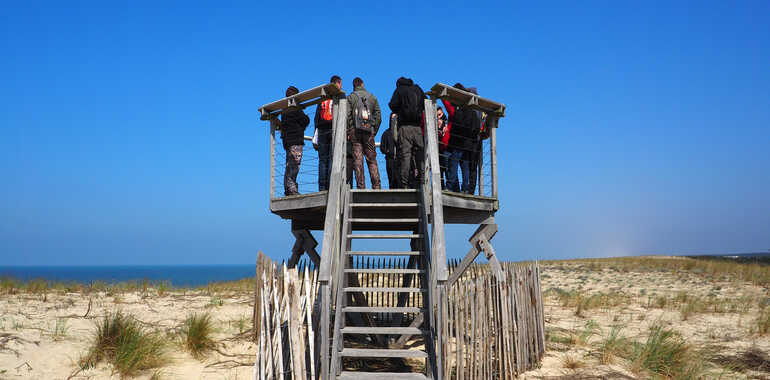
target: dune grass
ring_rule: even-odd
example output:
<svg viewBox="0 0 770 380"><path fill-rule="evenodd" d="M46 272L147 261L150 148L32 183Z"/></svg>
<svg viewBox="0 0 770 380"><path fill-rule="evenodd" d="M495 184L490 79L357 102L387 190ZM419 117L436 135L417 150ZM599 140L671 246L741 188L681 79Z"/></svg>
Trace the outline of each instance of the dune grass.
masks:
<svg viewBox="0 0 770 380"><path fill-rule="evenodd" d="M211 351L216 349L216 343L212 337L215 331L212 320L211 315L207 313L200 314L194 313L186 318L181 328L183 345L190 354L197 359L202 359Z"/></svg>
<svg viewBox="0 0 770 380"><path fill-rule="evenodd" d="M119 373L122 377L135 375L141 371L160 367L165 363L167 356L166 345L164 341L159 335L144 328L130 316L119 311L107 315L96 324L96 329L92 343L86 354L80 361L80 367L84 369L93 367L102 360L111 364L115 372Z"/></svg>
<svg viewBox="0 0 770 380"><path fill-rule="evenodd" d="M701 378L704 371L704 365L693 349L685 340L679 332L656 323L650 327L649 334L644 342L632 341L627 357L630 361L632 372L641 373L645 371L668 378L677 379L696 379Z"/></svg>

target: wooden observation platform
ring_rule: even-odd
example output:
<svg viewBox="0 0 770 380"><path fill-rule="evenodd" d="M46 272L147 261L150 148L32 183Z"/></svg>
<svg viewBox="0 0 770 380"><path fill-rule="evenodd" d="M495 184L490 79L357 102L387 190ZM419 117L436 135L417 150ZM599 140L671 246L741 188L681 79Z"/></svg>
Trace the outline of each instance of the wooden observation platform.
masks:
<svg viewBox="0 0 770 380"><path fill-rule="evenodd" d="M490 242L497 230L494 217L499 208L497 180L496 130L505 112L505 105L440 83L432 87L425 102L425 145L424 176L418 180L418 189L379 190L353 190L346 181L346 135L348 104L343 92L331 84L319 86L265 105L259 109L262 120L270 120L270 157L271 173L270 210L281 218L291 220L291 228L296 240L288 265L293 267L306 252L317 266L319 289L314 317L320 319L316 348L320 353L318 374L321 379L447 379L442 362L448 354L441 351L446 348L447 291L482 251L502 282L505 277ZM276 157L276 120L282 110L294 107L304 109L327 99L334 100L330 190L282 197L276 195ZM437 131L436 103L438 99L447 100L456 106L472 108L486 113L486 126L489 131L488 148L479 159L489 165L479 165L481 176L491 178L481 196L442 191ZM471 249L450 276L447 266L444 224L471 224L479 226L469 240ZM425 363L407 372L380 372L350 369L349 360L378 360L397 358ZM404 249L393 251L356 250L358 240L404 240ZM360 267L360 258L383 257L403 257L406 267ZM362 283L360 274L400 275L398 285L388 282ZM316 250L317 243L310 230L324 231L320 254ZM405 345L406 341L414 341L417 348L408 349ZM373 306L372 298L390 300ZM479 181L479 188L485 186L485 181Z"/></svg>

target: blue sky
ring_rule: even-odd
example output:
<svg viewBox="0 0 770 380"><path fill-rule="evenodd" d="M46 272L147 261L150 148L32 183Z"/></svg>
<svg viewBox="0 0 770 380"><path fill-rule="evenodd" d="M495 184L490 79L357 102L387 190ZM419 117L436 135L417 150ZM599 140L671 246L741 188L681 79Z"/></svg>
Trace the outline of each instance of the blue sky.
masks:
<svg viewBox="0 0 770 380"><path fill-rule="evenodd" d="M348 91L352 77L361 76L385 108L397 77L410 76L425 88L437 82L474 84L483 95L507 104L507 114L499 128L500 192L499 232L494 241L498 254L507 260L609 256L660 253L705 253L766 251L770 244L770 1L711 2L558 2L518 3L332 2L275 4L179 2L20 2L5 4L0 15L0 216L0 265L199 264L253 263L258 249L277 259L286 257L292 245L289 224L268 212L268 127L257 119L257 107L281 96L288 83L304 89L326 82L331 74L340 74ZM451 226L448 232L449 257L466 253L471 226Z"/></svg>

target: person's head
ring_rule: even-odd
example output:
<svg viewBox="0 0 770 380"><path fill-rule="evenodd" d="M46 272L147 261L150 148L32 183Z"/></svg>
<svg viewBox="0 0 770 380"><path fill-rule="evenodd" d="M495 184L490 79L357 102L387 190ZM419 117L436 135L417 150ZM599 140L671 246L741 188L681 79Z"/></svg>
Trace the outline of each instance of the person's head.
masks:
<svg viewBox="0 0 770 380"><path fill-rule="evenodd" d="M441 119L444 117L444 112L442 108L441 107L437 107L436 111L437 115L438 118Z"/></svg>
<svg viewBox="0 0 770 380"><path fill-rule="evenodd" d="M460 90L465 91L466 91L466 89L462 84L458 82L459 83L456 83L453 87Z"/></svg>
<svg viewBox="0 0 770 380"><path fill-rule="evenodd" d="M355 88L363 86L364 84L363 80L359 77L355 77L353 81L353 87Z"/></svg>
<svg viewBox="0 0 770 380"><path fill-rule="evenodd" d="M292 86L290 86L286 89L285 96L288 97L299 93L299 91L296 87Z"/></svg>
<svg viewBox="0 0 770 380"><path fill-rule="evenodd" d="M340 77L337 75L333 75L330 80L330 83L335 84L340 90L342 87L342 82L341 77Z"/></svg>

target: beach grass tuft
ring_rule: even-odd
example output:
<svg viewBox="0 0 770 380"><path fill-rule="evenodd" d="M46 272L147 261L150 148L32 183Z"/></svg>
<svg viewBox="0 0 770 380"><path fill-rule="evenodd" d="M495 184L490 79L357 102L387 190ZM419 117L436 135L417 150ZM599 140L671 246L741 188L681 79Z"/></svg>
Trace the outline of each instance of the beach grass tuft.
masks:
<svg viewBox="0 0 770 380"><path fill-rule="evenodd" d="M212 319L210 314L206 313L201 314L193 313L186 318L181 329L182 333L183 346L190 352L192 356L198 359L204 358L208 352L216 348L216 343L212 337L215 331Z"/></svg>
<svg viewBox="0 0 770 380"><path fill-rule="evenodd" d="M96 331L91 346L84 357L80 361L80 368L91 368L103 360L113 365L114 371L123 376L132 376L143 370L157 368L163 365L166 359L166 345L164 341L159 335L144 328L131 316L120 311L106 315L96 326Z"/></svg>
<svg viewBox="0 0 770 380"><path fill-rule="evenodd" d="M679 332L657 323L650 327L650 332L645 342L632 342L629 359L632 365L631 370L637 373L647 372L674 379L697 379L701 377L704 370L703 362L685 340Z"/></svg>

